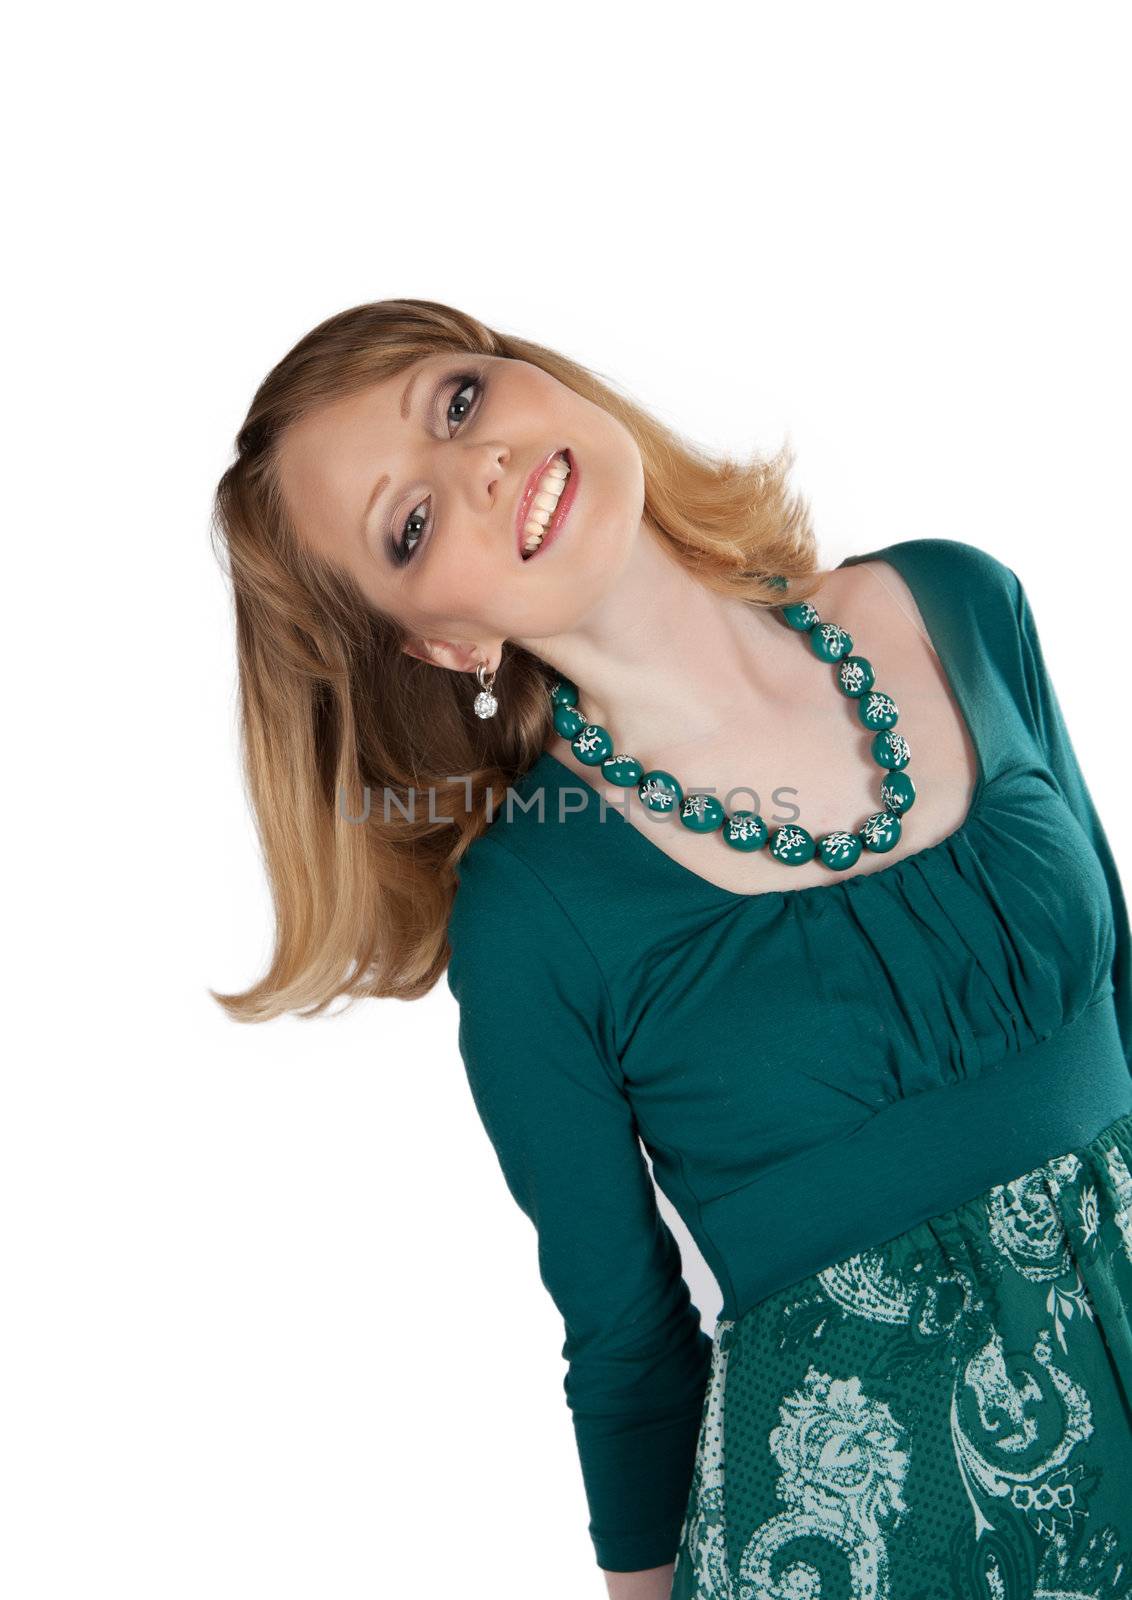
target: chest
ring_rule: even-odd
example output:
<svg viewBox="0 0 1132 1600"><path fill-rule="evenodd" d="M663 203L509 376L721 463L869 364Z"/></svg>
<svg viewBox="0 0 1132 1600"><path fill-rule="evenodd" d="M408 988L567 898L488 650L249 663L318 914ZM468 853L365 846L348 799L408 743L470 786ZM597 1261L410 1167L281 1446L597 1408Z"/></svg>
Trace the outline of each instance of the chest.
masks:
<svg viewBox="0 0 1132 1600"><path fill-rule="evenodd" d="M755 705L715 740L656 764L674 772L687 792L703 789L719 798L728 812L739 809L758 811L770 829L797 822L815 837L839 829L859 831L867 816L880 809L884 771L870 753L873 735L860 721L856 702L837 690L831 666L802 659L792 693ZM891 695L900 710L897 728L908 740L912 756L906 769L916 788L915 804L903 816L900 840L886 852L866 851L838 878L877 871L950 835L965 822L979 778L978 758L962 709L908 589L887 563L871 563L829 574L829 587L816 602L853 634L855 650L873 663L877 688ZM720 834L696 834L672 814L659 816L588 768L584 778L652 845L691 873L733 894L802 889L831 882L835 875L818 859L791 867L773 858L765 847L749 853L729 848ZM582 773L569 750L563 760ZM884 580L867 568L885 567Z"/></svg>

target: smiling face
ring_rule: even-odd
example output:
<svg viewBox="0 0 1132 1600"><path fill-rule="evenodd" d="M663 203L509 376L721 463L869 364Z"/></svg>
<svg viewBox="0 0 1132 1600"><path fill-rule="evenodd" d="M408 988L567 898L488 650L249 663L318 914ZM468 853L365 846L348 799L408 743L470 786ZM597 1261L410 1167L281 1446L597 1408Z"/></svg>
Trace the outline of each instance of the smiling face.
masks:
<svg viewBox="0 0 1132 1600"><path fill-rule="evenodd" d="M450 352L422 357L405 371L310 413L288 428L279 447L280 487L303 543L352 575L375 607L403 623L414 640L408 650L445 668L467 671L481 659L495 667L505 638L526 644L568 631L581 621L617 579L641 530L644 495L643 466L635 440L617 419L530 362ZM543 467L564 450L572 468L545 547L524 559L526 516Z"/></svg>

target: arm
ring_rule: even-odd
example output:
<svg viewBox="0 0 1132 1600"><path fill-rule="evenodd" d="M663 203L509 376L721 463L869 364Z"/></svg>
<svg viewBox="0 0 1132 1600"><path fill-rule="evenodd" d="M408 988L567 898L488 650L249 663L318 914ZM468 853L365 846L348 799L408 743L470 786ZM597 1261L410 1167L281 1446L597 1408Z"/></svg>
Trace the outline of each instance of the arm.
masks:
<svg viewBox="0 0 1132 1600"><path fill-rule="evenodd" d="M617 1060L610 994L588 946L540 875L488 832L463 857L449 929L449 986L460 1005L459 1043L474 1101L512 1195L536 1228L540 1277L564 1318L565 1398L571 1412L598 1565L609 1574L616 1600L642 1600L662 1593L660 1573L674 1560L693 1471L695 1450L710 1368L711 1342L691 1301L676 1241L661 1216Z"/></svg>
<svg viewBox="0 0 1132 1600"><path fill-rule="evenodd" d="M632 1573L605 1573L609 1600L670 1600L675 1563L669 1562L662 1566Z"/></svg>
<svg viewBox="0 0 1132 1600"><path fill-rule="evenodd" d="M1007 567L1014 591L1014 604L1022 642L1023 670L1032 713L1046 759L1063 795L1101 863L1108 884L1115 932L1115 944L1112 971L1115 1007L1126 1056L1132 1072L1132 939L1129 928L1129 915L1119 872L1107 837L1076 756L1052 681L1048 674L1033 613L1020 579Z"/></svg>

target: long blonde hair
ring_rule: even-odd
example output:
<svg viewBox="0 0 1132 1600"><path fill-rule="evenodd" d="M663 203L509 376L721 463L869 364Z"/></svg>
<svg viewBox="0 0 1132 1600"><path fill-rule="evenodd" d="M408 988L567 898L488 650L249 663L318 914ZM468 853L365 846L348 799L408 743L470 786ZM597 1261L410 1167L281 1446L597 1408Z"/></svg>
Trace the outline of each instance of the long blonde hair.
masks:
<svg viewBox="0 0 1132 1600"><path fill-rule="evenodd" d="M236 438L236 458L220 477L212 529L234 591L242 764L274 902L275 947L267 973L243 994L210 993L238 1021L264 1021L288 1011L316 1016L340 996L418 998L433 988L448 963L447 927L457 862L502 806L508 788L543 752L553 726L548 688L557 676L547 663L509 641L504 644L498 714L485 720L473 714L474 675L441 670L401 649L408 636L397 620L378 611L349 575L311 553L298 539L280 491L276 450L283 430L315 407L397 374L422 357L445 350L531 362L620 420L637 442L644 467L644 514L687 570L711 589L757 603L782 604L782 592L766 581L777 573L790 580L791 599L804 599L816 586L816 551L806 503L786 489L794 454L786 443L772 459L714 457L683 440L606 380L552 349L492 330L470 315L431 300L395 299L357 306L334 315L305 335L262 380Z"/></svg>

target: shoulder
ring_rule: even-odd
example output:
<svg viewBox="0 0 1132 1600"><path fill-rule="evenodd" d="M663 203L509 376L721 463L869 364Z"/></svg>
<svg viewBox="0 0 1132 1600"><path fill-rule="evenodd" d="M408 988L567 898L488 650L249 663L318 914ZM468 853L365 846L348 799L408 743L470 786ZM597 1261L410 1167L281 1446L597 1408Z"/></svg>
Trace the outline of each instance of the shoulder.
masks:
<svg viewBox="0 0 1132 1600"><path fill-rule="evenodd" d="M512 847L510 836L494 823L468 847L455 868L457 884L450 910L447 931L449 950L448 985L458 998L464 976L476 983L487 968L505 972L513 985L532 981L537 971L555 967L561 977L601 984L600 969L585 937L539 868Z"/></svg>
<svg viewBox="0 0 1132 1600"><path fill-rule="evenodd" d="M591 947L544 878L489 829L474 840L457 865L458 882L448 921L447 985L460 1010L459 1039L468 1074L483 1097L489 1079L507 1095L516 1087L516 1072L524 1093L535 1080L545 1084L549 1054L560 1046L568 1048L564 1076L621 1089L615 1011L605 975ZM591 1062L599 1061L601 1070L595 1081ZM538 1075L528 1070L532 1061L540 1062Z"/></svg>
<svg viewBox="0 0 1132 1600"><path fill-rule="evenodd" d="M503 839L504 829L494 822L468 846L455 867L456 889L450 912L449 927L450 941L485 933L505 919L518 920L530 925L551 913L556 902L537 872Z"/></svg>
<svg viewBox="0 0 1132 1600"><path fill-rule="evenodd" d="M991 552L963 540L926 537L902 540L847 559L846 566L860 582L881 581L929 633L955 626L993 634L1010 616L1017 617L1023 596L1020 580L1014 570Z"/></svg>
<svg viewBox="0 0 1132 1600"><path fill-rule="evenodd" d="M956 539L923 537L897 541L869 552L847 558L847 564L886 568L906 588L919 577L921 584L952 589L954 593L972 592L1010 594L1016 589L1019 580L1012 568L984 548Z"/></svg>

